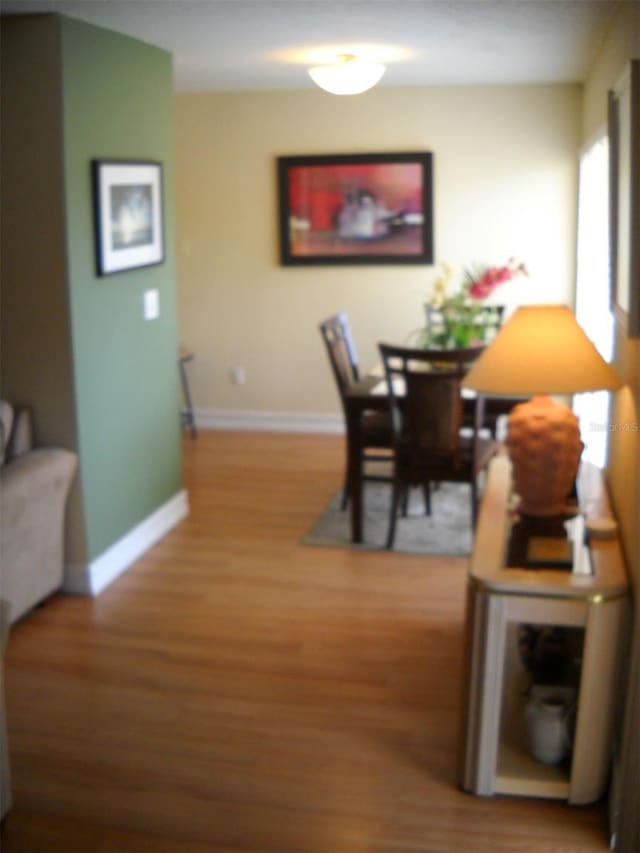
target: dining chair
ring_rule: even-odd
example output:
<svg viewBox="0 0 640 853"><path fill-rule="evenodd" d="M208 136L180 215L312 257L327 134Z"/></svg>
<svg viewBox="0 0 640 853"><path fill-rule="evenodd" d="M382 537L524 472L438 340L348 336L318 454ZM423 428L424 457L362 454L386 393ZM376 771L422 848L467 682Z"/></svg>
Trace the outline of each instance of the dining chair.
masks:
<svg viewBox="0 0 640 853"><path fill-rule="evenodd" d="M388 550L393 548L399 504L408 487L449 481L470 483L471 493L471 519L475 528L478 497L477 483L478 475L498 448L489 431L483 429L484 399L480 396L475 397L473 423L470 428L463 426L463 406L461 383L470 365L482 352L483 348L440 350L420 350L380 343L379 348L387 380L394 450L393 483L387 543Z"/></svg>
<svg viewBox="0 0 640 853"><path fill-rule="evenodd" d="M351 422L347 414L346 393L360 378L356 351L346 313L341 312L324 320L319 326L337 386L345 419L345 426L348 431ZM361 439L357 451L364 481L390 482L390 475L366 471L365 462L389 462L392 458L392 437L390 415L388 411L365 411L361 417ZM342 499L342 509L346 510L351 492L351 484L349 480L349 465L347 460Z"/></svg>
<svg viewBox="0 0 640 853"><path fill-rule="evenodd" d="M184 404L184 409L180 412L181 425L188 427L192 438L197 438L197 430L186 369L186 365L194 359L194 353L180 345L178 355L178 361L179 373L183 396Z"/></svg>
<svg viewBox="0 0 640 853"><path fill-rule="evenodd" d="M484 341L487 345L493 339L502 325L504 319L505 305L499 304L491 304L483 306L481 314L483 324L485 328L485 336Z"/></svg>
<svg viewBox="0 0 640 853"><path fill-rule="evenodd" d="M429 304L424 304L426 322L424 339L433 346L438 345L446 345L450 337L450 330L443 311ZM500 304L480 305L476 310L475 316L479 325L484 329L482 342L486 345L491 342L499 330L503 322L505 310L505 305ZM485 411L485 426L491 429L494 439L498 435L500 428L499 423L504 406L498 406L496 411L495 401L488 401ZM473 415L466 413L464 426L473 426ZM514 400L513 405L520 401Z"/></svg>

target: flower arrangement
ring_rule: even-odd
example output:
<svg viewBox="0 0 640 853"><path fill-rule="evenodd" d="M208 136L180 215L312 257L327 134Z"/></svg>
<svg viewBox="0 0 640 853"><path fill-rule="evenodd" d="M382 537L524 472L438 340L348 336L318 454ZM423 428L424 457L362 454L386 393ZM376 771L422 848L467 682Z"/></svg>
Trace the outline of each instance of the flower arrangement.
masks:
<svg viewBox="0 0 640 853"><path fill-rule="evenodd" d="M528 275L525 265L510 258L505 265L463 270L462 284L456 292L451 293L452 283L456 277L456 269L447 264L443 264L441 273L434 283L432 296L427 304L427 325L423 337L424 345L465 347L484 344L491 330L500 324L496 320L497 308L485 302L499 286L521 275Z"/></svg>

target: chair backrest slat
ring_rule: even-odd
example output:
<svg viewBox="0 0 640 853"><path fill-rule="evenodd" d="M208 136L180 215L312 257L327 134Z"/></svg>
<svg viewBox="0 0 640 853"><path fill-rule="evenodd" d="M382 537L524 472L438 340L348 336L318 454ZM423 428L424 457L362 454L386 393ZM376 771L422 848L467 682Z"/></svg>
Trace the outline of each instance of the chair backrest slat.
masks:
<svg viewBox="0 0 640 853"><path fill-rule="evenodd" d="M451 350L417 350L380 343L379 347L388 384L394 438L398 451L418 462L433 463L439 459L451 462L459 452L463 410L461 384L470 364L481 354L482 348Z"/></svg>
<svg viewBox="0 0 640 853"><path fill-rule="evenodd" d="M459 382L454 375L422 374L411 372L406 377L407 389L403 417L409 443L415 452L444 456L456 453L459 446L459 431L462 421L462 405Z"/></svg>
<svg viewBox="0 0 640 853"><path fill-rule="evenodd" d="M341 312L320 323L319 327L324 341L341 398L351 385L358 381L359 375L356 353L346 313Z"/></svg>

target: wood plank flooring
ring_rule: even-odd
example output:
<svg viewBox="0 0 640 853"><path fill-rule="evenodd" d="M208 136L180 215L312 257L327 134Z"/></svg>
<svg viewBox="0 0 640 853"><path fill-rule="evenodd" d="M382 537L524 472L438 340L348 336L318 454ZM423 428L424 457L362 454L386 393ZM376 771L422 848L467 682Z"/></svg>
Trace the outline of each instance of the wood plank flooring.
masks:
<svg viewBox="0 0 640 853"><path fill-rule="evenodd" d="M396 853L423 851L536 851L606 851L605 806L574 808L559 802L501 797L483 799L459 791L455 776L463 637L465 560L302 546L298 543L341 483L344 447L341 437L202 432L196 440L184 439L184 468L192 514L96 599L57 595L12 628L6 658L6 684L15 805L0 830L1 851L246 851L288 853Z"/></svg>

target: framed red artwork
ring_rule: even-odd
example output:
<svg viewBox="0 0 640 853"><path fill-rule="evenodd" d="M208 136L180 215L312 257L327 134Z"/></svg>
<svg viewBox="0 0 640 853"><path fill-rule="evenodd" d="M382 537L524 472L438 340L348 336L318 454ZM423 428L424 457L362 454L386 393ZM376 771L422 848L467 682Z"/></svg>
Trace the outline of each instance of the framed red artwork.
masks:
<svg viewBox="0 0 640 853"><path fill-rule="evenodd" d="M345 155L290 156L278 158L280 257L282 265L353 264L429 264L433 262L432 154L428 152Z"/></svg>

